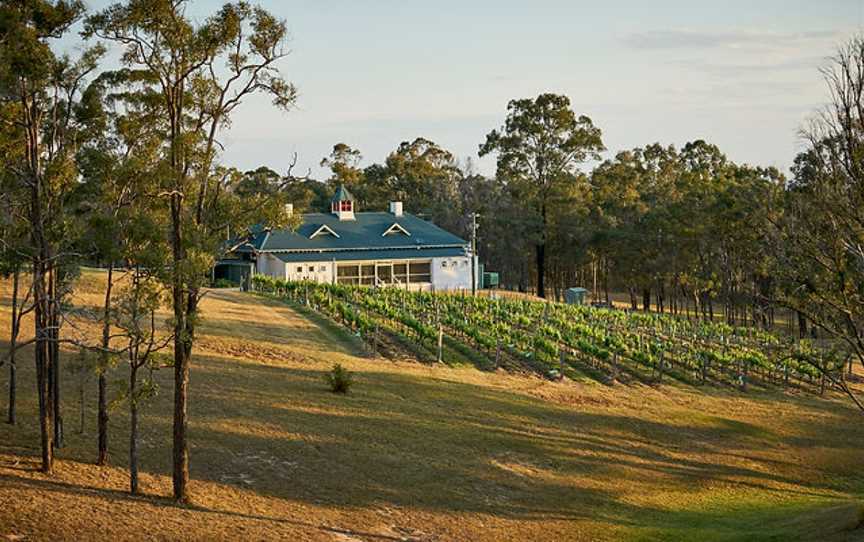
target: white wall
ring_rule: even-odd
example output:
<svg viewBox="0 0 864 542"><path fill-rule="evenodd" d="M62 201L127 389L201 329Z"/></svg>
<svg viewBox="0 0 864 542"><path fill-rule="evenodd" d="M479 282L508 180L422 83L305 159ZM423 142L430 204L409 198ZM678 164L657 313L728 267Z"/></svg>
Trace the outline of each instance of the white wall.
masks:
<svg viewBox="0 0 864 542"><path fill-rule="evenodd" d="M433 288L437 291L442 290L471 290L471 279L472 275L470 257L464 256L455 257L432 258L431 275Z"/></svg>
<svg viewBox="0 0 864 542"><path fill-rule="evenodd" d="M257 256L257 273L279 279L286 279L285 263L270 254L264 253Z"/></svg>
<svg viewBox="0 0 864 542"><path fill-rule="evenodd" d="M310 280L321 283L332 283L333 273L333 266L332 262L292 262L286 264L285 272L287 280Z"/></svg>

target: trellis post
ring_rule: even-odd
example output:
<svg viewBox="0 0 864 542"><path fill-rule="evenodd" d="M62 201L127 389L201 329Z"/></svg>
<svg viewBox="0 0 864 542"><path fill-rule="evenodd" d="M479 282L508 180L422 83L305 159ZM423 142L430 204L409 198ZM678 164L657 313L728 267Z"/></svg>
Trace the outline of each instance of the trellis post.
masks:
<svg viewBox="0 0 864 542"><path fill-rule="evenodd" d="M566 353L564 348L559 348L559 380L563 380L564 376L564 370Z"/></svg>

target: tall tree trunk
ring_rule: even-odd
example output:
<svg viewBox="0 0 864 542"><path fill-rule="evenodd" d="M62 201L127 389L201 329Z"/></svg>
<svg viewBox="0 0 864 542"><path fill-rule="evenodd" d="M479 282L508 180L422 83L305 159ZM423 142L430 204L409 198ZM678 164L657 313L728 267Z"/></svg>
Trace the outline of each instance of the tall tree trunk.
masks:
<svg viewBox="0 0 864 542"><path fill-rule="evenodd" d="M544 298L546 297L545 284L545 265L546 261L545 250L545 244L541 243L536 245L536 259L537 281L537 293L538 297Z"/></svg>
<svg viewBox="0 0 864 542"><path fill-rule="evenodd" d="M107 373L109 366L109 358L108 349L110 345L110 332L111 322L110 318L111 304L111 297L113 282L113 261L108 266L107 283L103 308L103 322L99 372L98 377L98 412L97 416L98 434L98 450L97 465L103 466L108 464L109 457L108 450L108 427L109 417L107 399Z"/></svg>
<svg viewBox="0 0 864 542"><path fill-rule="evenodd" d="M129 459L130 493L138 495L138 421L137 386L137 359L130 367L129 395L130 413L130 426Z"/></svg>
<svg viewBox="0 0 864 542"><path fill-rule="evenodd" d="M644 312L649 312L651 308L651 288L643 288L642 293L642 303Z"/></svg>
<svg viewBox="0 0 864 542"><path fill-rule="evenodd" d="M173 493L176 500L182 502L188 502L189 458L187 436L188 417L187 410L188 388L190 371L187 344L191 347L191 337L187 337L186 307L184 303L184 288L182 266L184 258L182 239L182 218L181 214L182 196L174 193L171 197L172 229L173 285L174 339L174 406L173 429Z"/></svg>
<svg viewBox="0 0 864 542"><path fill-rule="evenodd" d="M58 270L56 266L52 266L52 270L49 274L49 297L50 301L49 334L51 339L48 345L49 353L49 361L51 368L50 376L53 411L54 446L61 449L64 445L63 430L63 424L61 414L60 389L59 329L60 325L59 311Z"/></svg>
<svg viewBox="0 0 864 542"><path fill-rule="evenodd" d="M610 271L607 257L603 257L603 263L604 269L603 280L605 303L611 307L611 303L609 287L609 277Z"/></svg>
<svg viewBox="0 0 864 542"><path fill-rule="evenodd" d="M49 387L49 374L51 370L48 353L47 320L47 305L43 259L37 256L33 262L34 298L36 305L34 312L34 334L36 338L34 357L36 369L36 378L39 413L40 435L42 458L41 472L46 473L53 472L54 447L52 426L53 408L51 391Z"/></svg>
<svg viewBox="0 0 864 542"><path fill-rule="evenodd" d="M35 250L33 261L34 330L35 344L34 358L39 409L40 440L42 456L41 472L50 474L53 470L54 449L52 425L53 408L51 391L49 387L51 367L49 352L49 313L52 303L46 287L46 274L49 265L53 265L45 230L45 214L43 194L44 189L40 157L40 118L40 114L32 99L28 96L22 100L22 109L27 135L26 151L30 177L30 205L29 216L32 244Z"/></svg>
<svg viewBox="0 0 864 542"><path fill-rule="evenodd" d="M545 280L546 268L546 248L548 221L547 216L546 201L541 202L541 241L536 245L537 273L537 295L542 298L546 298Z"/></svg>
<svg viewBox="0 0 864 542"><path fill-rule="evenodd" d="M20 278L20 266L16 266L13 272L12 316L10 340L9 361L9 379L8 412L7 422L12 425L16 424L16 410L17 376L16 357L17 341L20 325L20 318L18 308L18 302Z"/></svg>

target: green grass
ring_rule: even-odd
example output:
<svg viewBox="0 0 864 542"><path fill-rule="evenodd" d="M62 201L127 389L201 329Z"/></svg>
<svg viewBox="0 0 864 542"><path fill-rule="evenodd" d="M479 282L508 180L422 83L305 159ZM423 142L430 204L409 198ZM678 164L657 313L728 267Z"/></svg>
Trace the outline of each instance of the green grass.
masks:
<svg viewBox="0 0 864 542"><path fill-rule="evenodd" d="M179 509L164 497L170 494L171 371L157 373L161 393L143 409L141 452L145 498L131 499L124 494L127 418L124 405L111 413L111 468L95 468L94 403L88 398L85 434L74 433L77 399L72 381L66 382L67 447L59 452L58 474L49 479L31 471L37 444L31 360L22 361L20 426L0 425L0 538L10 533L36 539L80 539L88 534L121 540L145 525L169 538L234 539L242 532L248 539L373 540L683 540L713 541L854 540L860 536L862 478L859 452L864 436L860 415L841 400L758 391L750 393L680 386L604 385L592 381L556 383L536 378L477 370L470 359L456 367L370 358L358 339L310 311L255 296L221 291L208 296L195 354L191 386L192 492L196 507ZM321 377L339 362L356 376L349 395L332 395ZM78 304L98 304L98 275L89 272ZM113 394L118 392L126 372L118 368L111 376ZM8 311L0 307L0 327L8 325Z"/></svg>

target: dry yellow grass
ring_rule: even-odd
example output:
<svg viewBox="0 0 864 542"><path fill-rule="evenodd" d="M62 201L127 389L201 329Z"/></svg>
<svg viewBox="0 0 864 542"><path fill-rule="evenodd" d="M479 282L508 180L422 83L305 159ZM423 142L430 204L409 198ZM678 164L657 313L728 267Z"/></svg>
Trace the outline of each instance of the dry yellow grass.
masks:
<svg viewBox="0 0 864 542"><path fill-rule="evenodd" d="M861 507L853 502L864 486L860 472L861 416L841 400L769 393L739 394L720 390L549 382L527 377L367 358L352 338L322 321L304 317L285 305L237 292L215 291L207 296L191 381L192 507L177 507L170 500L171 371L159 373L160 395L144 409L141 450L144 498L126 495L127 419L123 405L111 412L111 468L95 468L94 401L89 393L85 434L75 434L77 403L73 380L67 379L64 399L67 439L53 478L34 472L37 439L32 363L27 351L21 363L19 426L0 425L0 536L30 540L153 539L212 540L795 540L854 540L860 538ZM320 377L336 361L355 373L358 382L347 397L328 393ZM77 305L99 305L101 274L90 272L82 279ZM8 332L8 284L0 284L0 338ZM119 392L126 371L119 367L111 378L113 393ZM7 389L4 367L0 389Z"/></svg>

